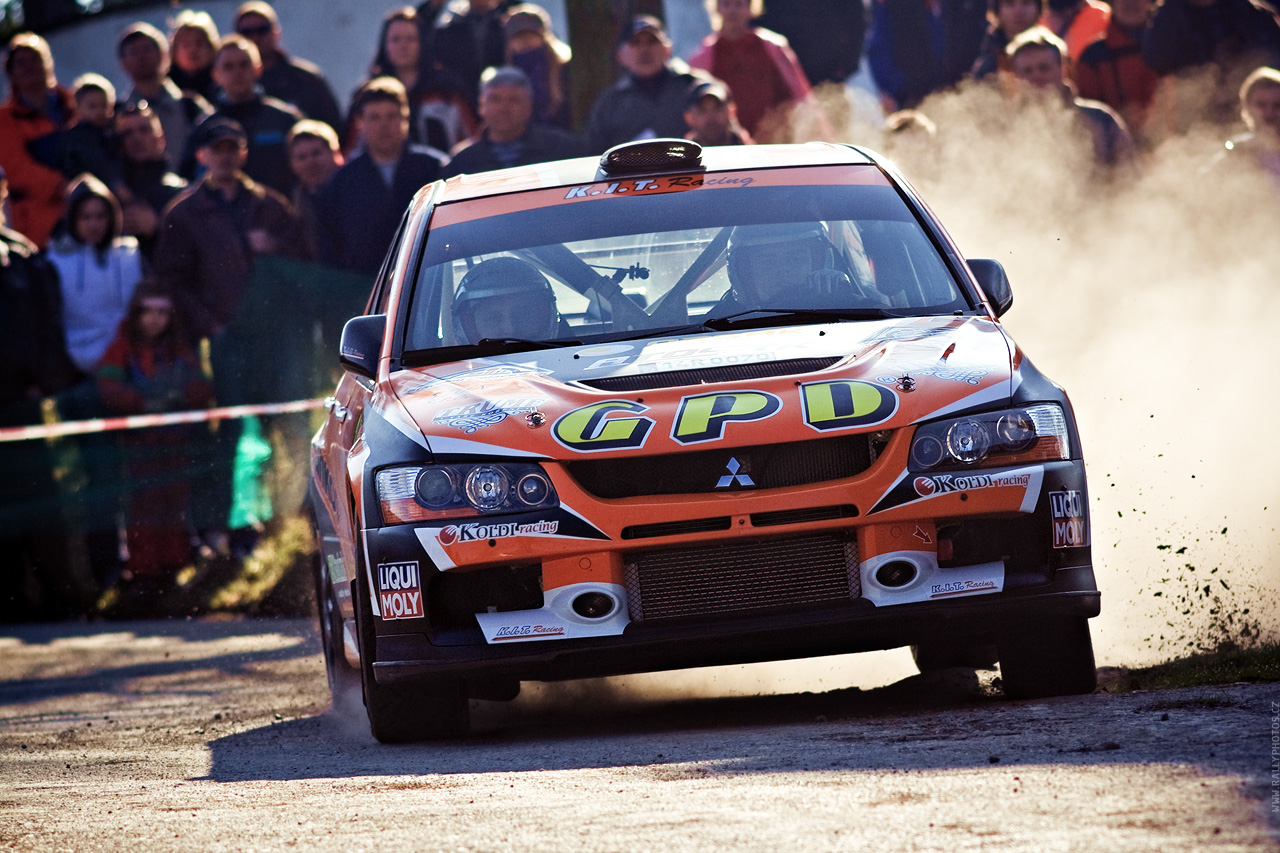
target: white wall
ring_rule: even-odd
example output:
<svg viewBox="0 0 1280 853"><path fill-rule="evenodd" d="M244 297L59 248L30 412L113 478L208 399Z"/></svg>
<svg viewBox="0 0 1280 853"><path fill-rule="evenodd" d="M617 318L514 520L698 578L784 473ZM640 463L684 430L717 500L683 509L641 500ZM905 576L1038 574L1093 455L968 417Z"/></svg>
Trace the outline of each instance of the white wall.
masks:
<svg viewBox="0 0 1280 853"><path fill-rule="evenodd" d="M344 111L354 88L363 80L375 53L375 44L383 14L406 3L383 3L358 0L272 0L282 26L282 48L322 67ZM121 98L127 93L129 84L116 59L115 47L118 34L133 22L143 19L167 33L171 18L184 8L208 10L222 33L232 32L231 19L241 0L206 0L195 3L185 2L96 16L77 26L65 27L47 36L52 48L59 82L67 86L80 74L91 71L105 75L120 91ZM668 26L677 56L689 56L709 30L709 22L701 0L666 0ZM552 17L554 31L568 42L565 3L573 0L538 0Z"/></svg>
<svg viewBox="0 0 1280 853"><path fill-rule="evenodd" d="M356 0L273 0L283 31L281 43L284 50L321 66L344 110L354 89L365 77L373 57L381 21L386 12L404 6L405 2L372 2ZM222 34L232 32L232 15L242 0L206 0L195 3L185 2L96 16L77 26L64 27L47 36L53 52L58 79L67 86L80 74L91 71L105 75L125 95L130 84L118 65L115 49L117 35L134 21L147 21L167 34L172 17L185 7L209 12ZM567 39L563 0L543 0L540 4L551 14L556 34Z"/></svg>

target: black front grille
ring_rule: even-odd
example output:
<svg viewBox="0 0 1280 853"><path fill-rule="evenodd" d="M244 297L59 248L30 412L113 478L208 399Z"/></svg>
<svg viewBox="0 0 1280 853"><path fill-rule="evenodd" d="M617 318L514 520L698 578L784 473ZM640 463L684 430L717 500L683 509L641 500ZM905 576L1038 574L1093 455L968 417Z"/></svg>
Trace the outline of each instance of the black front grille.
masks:
<svg viewBox="0 0 1280 853"><path fill-rule="evenodd" d="M776 540L729 542L689 549L628 554L624 562L631 620L635 621L728 614L799 607L860 598L860 578L856 542L828 536Z"/></svg>
<svg viewBox="0 0 1280 853"><path fill-rule="evenodd" d="M585 380L579 383L600 390L616 393L632 392L662 388L736 381L747 381L765 378L809 373L828 368L840 361L842 357L826 357L765 362L700 369L650 373Z"/></svg>
<svg viewBox="0 0 1280 853"><path fill-rule="evenodd" d="M731 517L726 516L705 519L685 520L623 527L621 538L625 540L680 535L705 532L728 530L731 526Z"/></svg>
<svg viewBox="0 0 1280 853"><path fill-rule="evenodd" d="M854 476L870 468L871 455L867 436L862 434L799 442L697 451L658 456L576 461L567 464L568 472L582 488L598 498L617 498L672 494L696 494L732 490L778 488L811 484ZM730 470L731 460L738 464Z"/></svg>
<svg viewBox="0 0 1280 853"><path fill-rule="evenodd" d="M840 505L836 506L807 508L750 514L751 525L755 527L764 527L832 520L857 517L859 513L858 508L852 505Z"/></svg>

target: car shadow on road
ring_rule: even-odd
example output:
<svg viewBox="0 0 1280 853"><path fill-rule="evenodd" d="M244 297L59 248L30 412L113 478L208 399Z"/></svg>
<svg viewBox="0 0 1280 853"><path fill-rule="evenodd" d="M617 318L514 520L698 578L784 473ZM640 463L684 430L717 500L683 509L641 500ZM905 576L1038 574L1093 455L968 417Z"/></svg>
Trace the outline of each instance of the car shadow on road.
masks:
<svg viewBox="0 0 1280 853"><path fill-rule="evenodd" d="M852 688L819 693L654 700L614 695L608 680L569 682L544 691L536 704L473 702L473 734L468 738L408 745L379 745L371 736L359 695L347 695L320 715L284 721L210 741L211 760L209 779L225 782L317 778L338 778L599 768L655 762L732 762L735 772L751 772L755 762L747 743L777 742L798 735L794 727L856 721L875 728L881 721L905 717L926 721L933 712L970 711L977 716L1000 704L989 673L982 677L970 670L947 670L912 677L871 691ZM741 755L725 754L725 743L743 742ZM818 735L816 730L798 736L809 741Z"/></svg>
<svg viewBox="0 0 1280 853"><path fill-rule="evenodd" d="M150 660L115 666L86 666L83 672L61 676L0 679L0 706L12 706L91 693L134 695L130 684L139 679L172 676L199 670L215 670L227 674L251 674L257 665L309 657L320 653L319 639L310 620L290 619L269 619L216 621L174 619L111 623L107 628L101 623L56 623L24 625L10 633L28 647L56 642L91 640L100 649L118 636L120 646L141 639L172 641L175 652L185 646L238 638L255 638L267 634L279 634L295 641L281 647L193 656L180 653L162 660Z"/></svg>

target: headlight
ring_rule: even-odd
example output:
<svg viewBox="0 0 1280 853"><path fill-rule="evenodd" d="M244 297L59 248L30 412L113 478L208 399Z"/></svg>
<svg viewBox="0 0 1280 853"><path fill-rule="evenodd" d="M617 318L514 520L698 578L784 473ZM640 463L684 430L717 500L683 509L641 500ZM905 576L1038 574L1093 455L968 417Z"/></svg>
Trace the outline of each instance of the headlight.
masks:
<svg viewBox="0 0 1280 853"><path fill-rule="evenodd" d="M464 516L507 514L549 508L559 504L552 482L539 465L527 463L490 463L486 462L386 468L376 473L375 482L384 524L393 524Z"/></svg>
<svg viewBox="0 0 1280 853"><path fill-rule="evenodd" d="M1069 459L1070 451L1066 420L1062 408L1053 404L1042 404L1017 409L974 415L920 425L913 438L909 466L912 471L1003 466L1030 462Z"/></svg>

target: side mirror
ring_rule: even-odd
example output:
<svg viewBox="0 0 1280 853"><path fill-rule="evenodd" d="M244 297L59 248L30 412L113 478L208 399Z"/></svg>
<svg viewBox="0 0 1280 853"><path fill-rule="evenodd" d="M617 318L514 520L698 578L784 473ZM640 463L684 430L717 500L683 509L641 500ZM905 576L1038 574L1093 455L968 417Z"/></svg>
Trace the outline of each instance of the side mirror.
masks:
<svg viewBox="0 0 1280 853"><path fill-rule="evenodd" d="M1013 303L1013 297L1009 280L1003 267L998 261L990 259L971 259L966 262L988 299L997 317L1001 316L1007 312Z"/></svg>
<svg viewBox="0 0 1280 853"><path fill-rule="evenodd" d="M344 370L372 379L376 377L378 360L381 352L387 319L385 314L356 316L350 319L344 324L339 347L339 360Z"/></svg>

